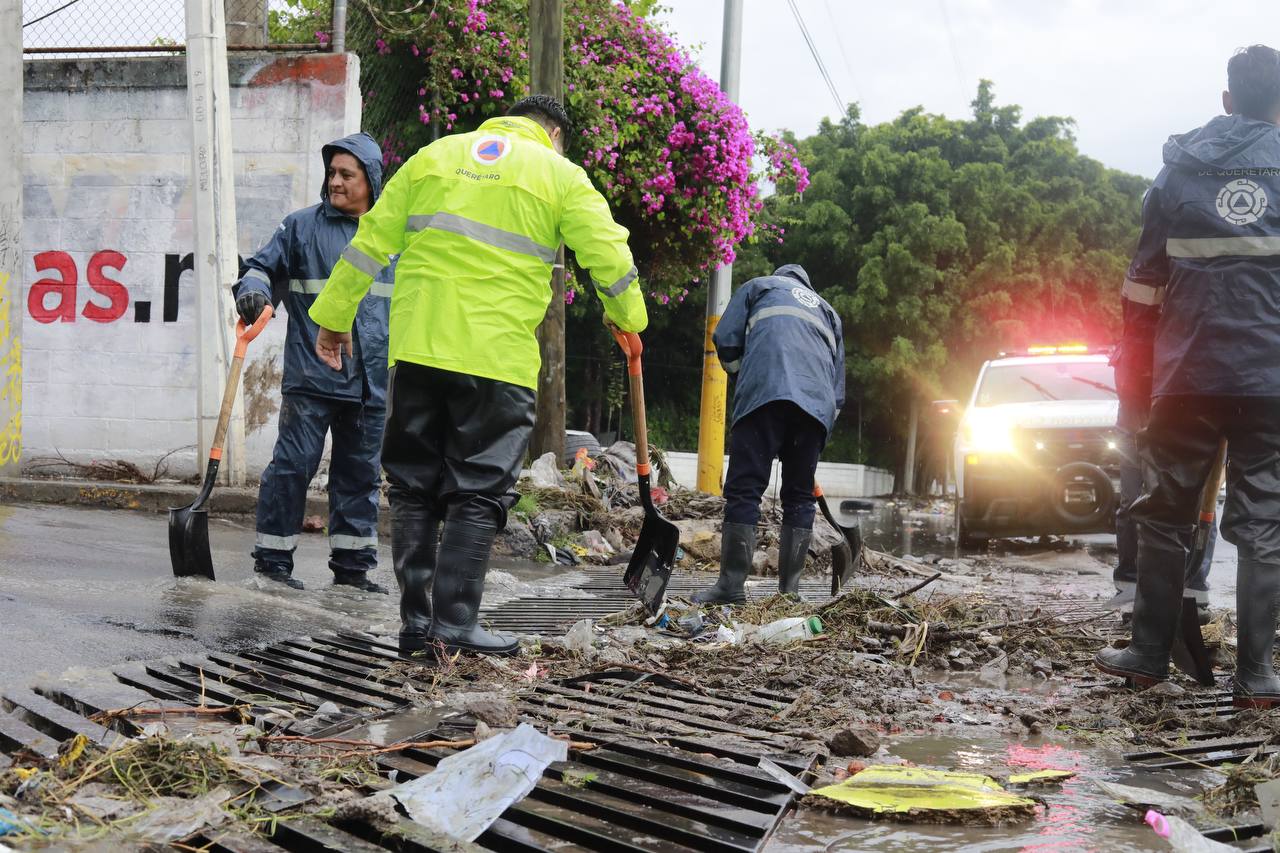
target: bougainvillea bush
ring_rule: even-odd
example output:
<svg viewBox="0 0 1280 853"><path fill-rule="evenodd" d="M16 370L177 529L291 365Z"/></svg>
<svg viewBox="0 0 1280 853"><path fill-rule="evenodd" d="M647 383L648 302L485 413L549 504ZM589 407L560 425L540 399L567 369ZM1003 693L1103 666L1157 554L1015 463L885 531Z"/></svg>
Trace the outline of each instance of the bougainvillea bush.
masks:
<svg viewBox="0 0 1280 853"><path fill-rule="evenodd" d="M565 0L565 97L575 129L566 154L582 165L610 203L616 218L632 232L631 244L647 286L663 300L679 299L686 287L720 264L732 261L742 240L779 235L762 233L759 181L769 181L781 192L802 193L809 179L793 148L783 140L752 133L744 115L661 27L614 0ZM367 9L373 25L354 44L362 52L366 126L383 140L389 167L393 168L439 132L471 130L530 91L526 0L440 0L415 6L411 12L392 12L384 0L375 0Z"/></svg>

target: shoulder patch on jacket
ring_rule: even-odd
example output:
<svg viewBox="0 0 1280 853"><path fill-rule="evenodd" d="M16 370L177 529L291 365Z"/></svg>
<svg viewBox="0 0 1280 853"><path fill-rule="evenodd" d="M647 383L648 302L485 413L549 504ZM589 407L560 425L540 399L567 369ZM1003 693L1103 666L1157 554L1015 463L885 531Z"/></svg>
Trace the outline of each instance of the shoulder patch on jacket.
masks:
<svg viewBox="0 0 1280 853"><path fill-rule="evenodd" d="M809 308L816 308L820 303L819 297L815 294L800 286L796 286L791 289L791 294L794 299L802 305Z"/></svg>

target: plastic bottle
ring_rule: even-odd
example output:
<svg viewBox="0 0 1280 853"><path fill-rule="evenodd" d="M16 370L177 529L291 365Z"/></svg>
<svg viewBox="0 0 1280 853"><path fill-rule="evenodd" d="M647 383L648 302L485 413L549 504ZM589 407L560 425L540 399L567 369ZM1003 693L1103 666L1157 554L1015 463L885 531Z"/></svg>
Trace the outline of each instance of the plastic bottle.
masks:
<svg viewBox="0 0 1280 853"><path fill-rule="evenodd" d="M822 634L823 628L821 620L816 616L794 617L777 620L761 627L754 633L753 639L762 644L782 644L790 642L808 640Z"/></svg>

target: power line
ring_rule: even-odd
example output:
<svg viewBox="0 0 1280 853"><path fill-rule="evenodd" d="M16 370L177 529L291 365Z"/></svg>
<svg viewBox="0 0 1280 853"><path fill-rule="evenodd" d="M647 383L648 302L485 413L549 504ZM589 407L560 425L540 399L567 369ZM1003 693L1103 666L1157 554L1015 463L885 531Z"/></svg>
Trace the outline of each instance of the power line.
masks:
<svg viewBox="0 0 1280 853"><path fill-rule="evenodd" d="M25 28L48 18L67 8L81 1L79 0L70 0L70 1L39 17L22 24L22 28Z"/></svg>
<svg viewBox="0 0 1280 853"><path fill-rule="evenodd" d="M804 22L795 0L787 0L805 41L818 68L819 72L826 84L837 106L838 116L843 116L846 108L846 103L841 99L831 78L820 56Z"/></svg>
<svg viewBox="0 0 1280 853"><path fill-rule="evenodd" d="M943 20L956 73L956 84L962 99L965 95L965 85L964 80L966 76L962 67L955 38L954 32L946 5L946 0L936 0Z"/></svg>
<svg viewBox="0 0 1280 853"><path fill-rule="evenodd" d="M855 95L860 103L862 98L857 80L857 76L854 72L843 43L835 17L832 11L829 0L824 0L824 6L832 26L832 33L835 38L845 67L855 91Z"/></svg>

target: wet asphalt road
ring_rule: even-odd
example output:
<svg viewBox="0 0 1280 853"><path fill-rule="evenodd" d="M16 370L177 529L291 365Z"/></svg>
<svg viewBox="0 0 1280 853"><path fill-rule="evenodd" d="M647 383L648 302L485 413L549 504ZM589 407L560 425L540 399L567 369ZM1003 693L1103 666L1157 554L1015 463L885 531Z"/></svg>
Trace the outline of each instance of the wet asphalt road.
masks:
<svg viewBox="0 0 1280 853"><path fill-rule="evenodd" d="M105 667L125 661L193 654L209 649L235 650L302 635L341 629L370 629L392 633L398 625L394 597L368 594L330 585L327 538L322 534L303 535L297 554L295 574L308 584L302 593L256 579L252 571L252 523L212 519L209 524L217 582L173 578L170 566L165 515L35 504L0 505L0 688L32 682L42 675L57 676L69 669ZM950 515L939 512L905 512L891 504L857 516L871 547L903 553L953 555ZM1220 538L1210 578L1212 606L1235 608L1235 548ZM1087 549L1105 562L1114 562L1114 537L1082 537ZM375 580L394 590L389 548L383 545ZM546 566L514 568L518 575L545 574ZM1108 587L1103 578L1093 578L1091 598Z"/></svg>
<svg viewBox="0 0 1280 853"><path fill-rule="evenodd" d="M210 648L239 649L290 637L328 630L390 626L396 615L390 597L332 588L325 535L304 535L297 554L295 574L306 582L308 590L299 592L255 579L252 570L253 526L211 519L210 532L217 583L171 576L166 515L29 504L0 506L0 688L31 682L42 675L56 676L71 668L100 668L125 661L191 654ZM376 581L393 588L389 548L382 547Z"/></svg>

